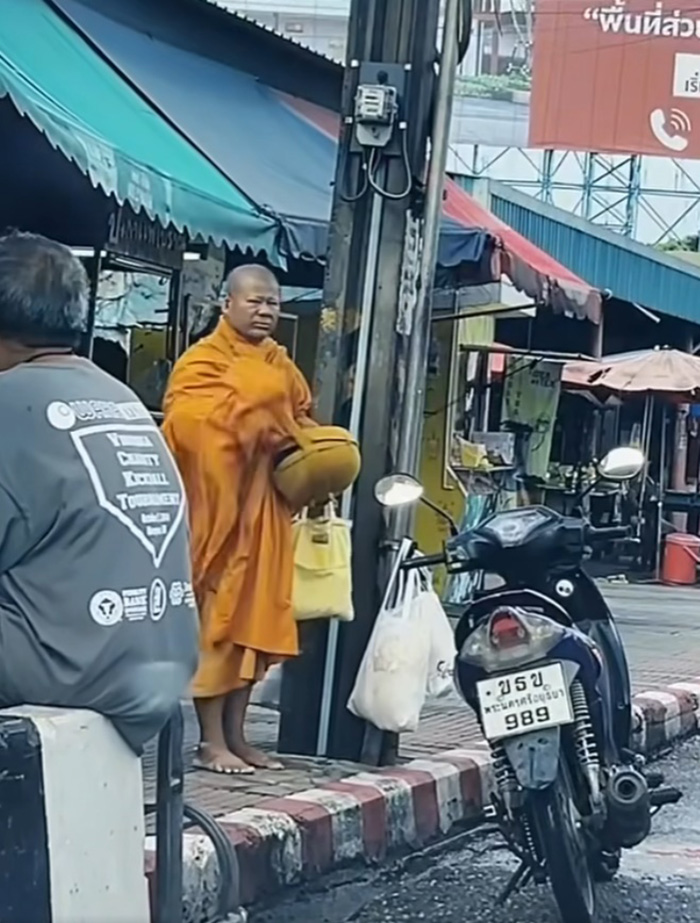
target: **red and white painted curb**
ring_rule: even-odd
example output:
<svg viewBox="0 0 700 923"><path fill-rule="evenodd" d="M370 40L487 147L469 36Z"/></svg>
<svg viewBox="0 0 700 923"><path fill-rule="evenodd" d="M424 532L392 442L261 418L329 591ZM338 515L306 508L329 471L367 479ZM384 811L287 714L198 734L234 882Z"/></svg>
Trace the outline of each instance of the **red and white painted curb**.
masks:
<svg viewBox="0 0 700 923"><path fill-rule="evenodd" d="M282 798L262 801L256 808L237 811L217 818L235 846L240 866L241 899L245 905L272 894L281 888L304 882L354 862L380 862L385 856L420 847L449 833L455 824L476 818L488 801L493 782L488 745L484 743L464 750L449 751L387 769L362 772L346 779ZM638 695L634 699L635 747L647 756L700 730L700 678ZM216 861L209 841L204 836L185 834L185 923L199 923L212 903L217 883ZM153 841L147 841L147 866L152 867Z"/></svg>

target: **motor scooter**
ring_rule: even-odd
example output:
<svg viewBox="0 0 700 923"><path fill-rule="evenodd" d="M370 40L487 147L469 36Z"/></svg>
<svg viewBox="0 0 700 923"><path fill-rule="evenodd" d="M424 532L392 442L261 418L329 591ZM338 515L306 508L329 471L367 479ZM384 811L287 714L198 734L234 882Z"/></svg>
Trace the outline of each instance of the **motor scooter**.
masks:
<svg viewBox="0 0 700 923"><path fill-rule="evenodd" d="M612 880L619 867L621 851L638 846L650 833L653 812L682 798L680 790L665 787L662 775L646 771L645 761L632 750L632 711L630 677L622 641L609 608L582 565L592 546L629 536L627 526L593 528L585 519L562 515L544 506L528 506L496 513L477 526L460 533L450 519L452 536L438 555L412 555L400 565L405 568L445 565L450 574L478 570L501 577L501 586L481 592L463 611L456 630L455 682L462 696L474 711L492 753L496 789L485 813L496 823L520 864L499 900L503 901L529 882L550 883L563 923L596 923L596 881ZM397 507L422 500L439 513L417 480L405 475L392 475L376 483L375 496L386 507ZM638 476L645 464L644 455L635 448L623 447L612 450L599 464L599 478L622 483Z"/></svg>

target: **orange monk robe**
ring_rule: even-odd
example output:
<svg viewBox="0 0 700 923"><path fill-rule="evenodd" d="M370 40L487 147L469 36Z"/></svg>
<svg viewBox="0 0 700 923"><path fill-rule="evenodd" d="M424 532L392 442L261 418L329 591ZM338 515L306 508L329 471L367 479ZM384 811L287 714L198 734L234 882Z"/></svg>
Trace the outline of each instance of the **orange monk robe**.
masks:
<svg viewBox="0 0 700 923"><path fill-rule="evenodd" d="M298 653L297 629L293 618L291 599L293 568L291 511L272 483L273 458L282 443L310 421L311 394L303 377L286 352L271 339L251 345L222 318L214 332L189 349L175 365L165 396L163 433L177 461L189 501L194 585L202 622L200 667L193 683L194 697L220 696L262 677L271 664Z"/></svg>

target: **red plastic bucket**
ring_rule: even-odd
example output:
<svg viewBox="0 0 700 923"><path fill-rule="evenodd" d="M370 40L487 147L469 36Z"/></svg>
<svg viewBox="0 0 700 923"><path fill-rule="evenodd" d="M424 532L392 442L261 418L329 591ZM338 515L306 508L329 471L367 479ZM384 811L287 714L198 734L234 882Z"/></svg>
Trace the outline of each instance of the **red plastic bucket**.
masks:
<svg viewBox="0 0 700 923"><path fill-rule="evenodd" d="M672 533L666 536L664 557L662 571L662 583L677 585L691 585L696 583L697 564L700 560L700 537L685 533Z"/></svg>

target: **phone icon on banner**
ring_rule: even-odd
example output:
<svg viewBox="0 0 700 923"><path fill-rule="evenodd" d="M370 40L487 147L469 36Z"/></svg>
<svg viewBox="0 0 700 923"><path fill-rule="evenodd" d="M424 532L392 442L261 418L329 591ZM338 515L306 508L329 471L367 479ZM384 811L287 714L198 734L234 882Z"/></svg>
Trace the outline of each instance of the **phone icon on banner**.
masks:
<svg viewBox="0 0 700 923"><path fill-rule="evenodd" d="M671 109L669 116L663 109L659 108L650 112L649 121L652 132L657 140L668 149L675 152L683 152L689 144L688 136L692 130L692 124L688 115L680 109Z"/></svg>

